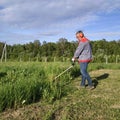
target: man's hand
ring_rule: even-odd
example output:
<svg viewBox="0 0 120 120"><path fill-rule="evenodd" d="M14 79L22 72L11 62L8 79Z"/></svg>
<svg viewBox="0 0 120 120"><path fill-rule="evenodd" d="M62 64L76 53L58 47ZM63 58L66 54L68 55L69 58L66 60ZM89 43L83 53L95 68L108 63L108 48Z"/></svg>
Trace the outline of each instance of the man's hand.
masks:
<svg viewBox="0 0 120 120"><path fill-rule="evenodd" d="M72 58L72 62L75 62L75 58Z"/></svg>
<svg viewBox="0 0 120 120"><path fill-rule="evenodd" d="M75 62L75 58L72 58L72 64L74 67Z"/></svg>

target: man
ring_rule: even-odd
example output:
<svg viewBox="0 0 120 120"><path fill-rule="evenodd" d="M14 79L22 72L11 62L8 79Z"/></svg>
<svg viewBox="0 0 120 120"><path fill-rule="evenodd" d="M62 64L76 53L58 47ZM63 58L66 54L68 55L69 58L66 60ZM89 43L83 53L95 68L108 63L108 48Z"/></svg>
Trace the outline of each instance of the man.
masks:
<svg viewBox="0 0 120 120"><path fill-rule="evenodd" d="M83 89L83 86L85 89L85 83L87 78L88 84L88 88L90 89L94 89L94 87L92 83L92 81L89 74L88 75L87 68L89 63L92 59L92 50L89 40L85 37L83 32L82 31L78 31L76 34L76 38L78 39L79 44L74 54L74 58L73 56L72 60L74 63L77 58L78 60L78 61L80 64L80 69L82 76L82 80L80 85Z"/></svg>

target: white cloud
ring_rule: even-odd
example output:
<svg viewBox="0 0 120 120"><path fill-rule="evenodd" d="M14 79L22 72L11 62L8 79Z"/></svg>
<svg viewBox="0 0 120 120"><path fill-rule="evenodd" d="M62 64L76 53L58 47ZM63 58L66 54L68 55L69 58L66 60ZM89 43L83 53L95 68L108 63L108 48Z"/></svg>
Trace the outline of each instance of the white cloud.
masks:
<svg viewBox="0 0 120 120"><path fill-rule="evenodd" d="M42 33L35 34L38 36L55 36L61 33L59 32L61 31L51 31Z"/></svg>
<svg viewBox="0 0 120 120"><path fill-rule="evenodd" d="M113 1L109 0L109 3L108 0L105 1L103 0L94 1L94 2L90 0L74 0L76 1L70 0L63 0L59 1L55 0L47 1L49 0L42 1L44 0L36 0L32 1L28 0L27 1L19 0L14 0L10 1L6 0L0 2L6 7L0 11L1 16L0 17L0 21L4 23L9 23L7 24L12 25L16 24L25 28L29 28L43 27L46 25L52 24L59 21L62 23L62 21L67 20L73 19L74 18L79 17L79 20L82 20L84 16L93 14L102 10L105 11L112 10L119 7L120 6L120 2L117 0Z"/></svg>
<svg viewBox="0 0 120 120"><path fill-rule="evenodd" d="M115 31L111 32L98 32L90 34L86 34L90 36L95 36L93 35L98 36L110 36L108 37L115 36L120 36L120 32L116 32Z"/></svg>
<svg viewBox="0 0 120 120"><path fill-rule="evenodd" d="M77 23L79 23L80 26L85 26L90 23L88 22L94 21L99 18L98 13L102 12L107 13L109 13L116 9L119 9L120 5L120 1L118 0L97 0L99 1L83 0L57 0L9 0L11 1L5 0L0 0L0 6L2 6L0 10L0 26L2 26L0 29L1 33L3 31L8 31L10 30L12 35L12 30L20 30L20 28L22 32L22 29L28 30L32 29L37 30L38 28L41 32L43 28L43 31L47 30L52 29L54 30L50 30L50 33L47 32L47 34L51 35L51 31L57 31L58 31L64 27L67 28L73 28L78 25ZM40 34L44 34L45 36L45 32Z"/></svg>

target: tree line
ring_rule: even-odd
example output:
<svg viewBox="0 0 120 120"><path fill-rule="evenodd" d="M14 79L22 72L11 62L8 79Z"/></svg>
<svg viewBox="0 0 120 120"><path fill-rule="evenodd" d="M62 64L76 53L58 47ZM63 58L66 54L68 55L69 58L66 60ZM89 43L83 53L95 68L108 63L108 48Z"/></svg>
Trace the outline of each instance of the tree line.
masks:
<svg viewBox="0 0 120 120"><path fill-rule="evenodd" d="M78 43L77 41L73 41L69 42L66 38L61 38L56 42L49 42L43 41L41 44L40 40L35 40L32 42L28 43L21 45L23 44L8 45L8 44L6 45L7 53L7 61L37 61L44 62L63 61L70 61L73 55L75 50L78 45ZM120 40L116 41L115 40L111 41L108 41L104 39L100 40L92 41L91 42L93 53L93 62L100 62L98 63L105 62L111 62L109 63L116 62L116 63L120 62ZM2 42L0 42L0 57L2 57L2 52L4 47L4 43Z"/></svg>

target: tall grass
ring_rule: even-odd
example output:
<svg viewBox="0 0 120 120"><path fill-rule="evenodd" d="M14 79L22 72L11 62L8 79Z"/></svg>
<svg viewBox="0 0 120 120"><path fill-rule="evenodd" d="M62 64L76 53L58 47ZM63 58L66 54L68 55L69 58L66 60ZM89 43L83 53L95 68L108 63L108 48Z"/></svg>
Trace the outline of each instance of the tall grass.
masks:
<svg viewBox="0 0 120 120"><path fill-rule="evenodd" d="M65 87L65 84L69 82L70 82L80 75L79 70L79 66L77 65L69 72L60 77L54 82L53 81L54 77L60 73L68 67L69 67L70 63L6 63L4 64L0 64L0 110L1 112L5 110L6 109L13 108L15 109L22 106L42 100L49 102L53 102L58 99L59 99L67 94L68 91L69 93L69 88ZM116 69L120 69L120 65L111 64L105 65L107 64L90 64L89 69L90 71L98 69L105 69L105 68L109 69L113 68Z"/></svg>
<svg viewBox="0 0 120 120"><path fill-rule="evenodd" d="M66 67L62 67L58 65L60 64L49 64L47 63L43 65L40 63L33 64L35 63L28 64L22 63L20 64L14 63L10 65L9 64L1 65L0 70L0 111L2 111L6 109L7 108L13 108L15 109L22 106L26 104L30 104L31 103L36 102L43 99L49 102L52 102L56 100L56 99L60 99L63 95L65 95L67 91L66 91L63 86L69 79L70 81L70 75L68 72L66 75L59 78L57 79L60 81L53 82L53 78L58 74L63 71Z"/></svg>

